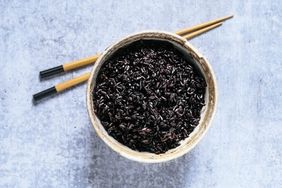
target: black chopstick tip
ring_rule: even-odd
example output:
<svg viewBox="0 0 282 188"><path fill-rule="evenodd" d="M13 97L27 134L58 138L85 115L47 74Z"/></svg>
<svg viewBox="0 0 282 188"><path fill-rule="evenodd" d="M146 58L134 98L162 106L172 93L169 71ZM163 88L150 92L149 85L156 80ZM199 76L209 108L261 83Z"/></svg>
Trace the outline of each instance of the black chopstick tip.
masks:
<svg viewBox="0 0 282 188"><path fill-rule="evenodd" d="M57 91L55 87L56 86L49 88L33 95L33 103L36 104L41 100L44 98L46 98L52 95L57 93Z"/></svg>
<svg viewBox="0 0 282 188"><path fill-rule="evenodd" d="M64 70L63 65L59 65L61 66L54 67L46 70L40 71L39 75L40 79L40 80L56 75L64 72Z"/></svg>

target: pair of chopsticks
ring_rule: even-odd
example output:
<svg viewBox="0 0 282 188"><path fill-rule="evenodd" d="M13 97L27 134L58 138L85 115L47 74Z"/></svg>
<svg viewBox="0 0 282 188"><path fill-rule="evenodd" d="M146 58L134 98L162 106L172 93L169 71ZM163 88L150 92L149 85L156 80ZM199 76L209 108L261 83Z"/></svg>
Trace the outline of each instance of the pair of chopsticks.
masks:
<svg viewBox="0 0 282 188"><path fill-rule="evenodd" d="M214 20L203 23L189 28L185 28L178 31L175 33L177 34L184 38L188 40L191 39L208 31L218 27L222 25L224 21L229 19L233 17L233 15L231 15ZM92 64L97 60L100 55L99 53L95 55L87 58L86 58L68 63L52 68L45 70L40 72L40 78L42 79L62 73L77 69L84 66ZM89 72L82 75L67 81L58 84L50 88L33 95L33 99L35 103L36 102L44 98L54 94L57 93L61 92L72 87L82 83L88 80L90 76Z"/></svg>

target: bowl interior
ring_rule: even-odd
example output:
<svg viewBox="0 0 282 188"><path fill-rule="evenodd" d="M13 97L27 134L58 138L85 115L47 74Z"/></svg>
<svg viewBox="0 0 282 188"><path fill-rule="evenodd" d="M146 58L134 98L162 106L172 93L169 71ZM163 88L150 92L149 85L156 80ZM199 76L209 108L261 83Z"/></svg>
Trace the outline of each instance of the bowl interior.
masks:
<svg viewBox="0 0 282 188"><path fill-rule="evenodd" d="M170 160L178 157L190 151L199 141L205 133L209 126L215 111L216 101L216 86L214 74L207 60L187 41L177 35L165 32L152 31L135 34L125 38L114 44L105 50L96 62L94 66L88 83L87 92L87 105L89 116L98 136L111 148L123 156L136 161L147 162L160 162ZM109 135L94 112L94 108L92 92L95 85L97 76L102 65L108 59L119 49L139 40L159 40L168 42L172 44L180 51L184 54L187 59L192 59L195 64L204 77L207 83L207 86L205 99L206 105L202 108L200 123L189 136L189 137L182 141L181 140L181 145L162 154L157 154L145 152L139 152L131 149L123 145Z"/></svg>

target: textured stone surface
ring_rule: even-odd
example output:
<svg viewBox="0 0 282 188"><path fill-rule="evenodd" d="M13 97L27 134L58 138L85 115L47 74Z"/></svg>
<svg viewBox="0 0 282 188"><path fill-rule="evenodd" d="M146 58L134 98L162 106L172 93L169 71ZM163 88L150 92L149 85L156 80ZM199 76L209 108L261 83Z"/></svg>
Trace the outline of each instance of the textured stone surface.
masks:
<svg viewBox="0 0 282 188"><path fill-rule="evenodd" d="M137 187L275 187L282 187L282 72L282 22L282 5L280 0L252 0L178 1L161 0L135 1L104 1L100 0L90 1L16 1L0 0L0 165L0 187ZM36 106L31 103L31 95L60 81L75 77L91 67L61 76L50 80L39 82L38 74L40 70L72 60L91 55L106 48L111 43L128 34L146 29L156 29L173 31L234 12L235 17L216 30L190 41L207 57L213 67L218 80L219 100L217 112L211 128L206 136L192 152L176 160L161 164L142 164L125 159L109 149L95 134L88 118L85 100L85 85L81 86L50 99Z"/></svg>

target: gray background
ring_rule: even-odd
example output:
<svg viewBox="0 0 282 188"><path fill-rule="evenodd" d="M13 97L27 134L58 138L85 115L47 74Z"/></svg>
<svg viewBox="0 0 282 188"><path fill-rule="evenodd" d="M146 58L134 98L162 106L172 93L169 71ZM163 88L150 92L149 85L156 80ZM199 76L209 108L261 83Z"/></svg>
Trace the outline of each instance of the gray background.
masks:
<svg viewBox="0 0 282 188"><path fill-rule="evenodd" d="M282 187L282 86L282 52L282 4L280 0L246 0L176 1L164 0L132 1L128 0L112 1L103 0L87 1L20 1L0 0L0 153L0 187L139 187ZM172 31L230 14L235 14L235 18L227 22L220 28L190 41L210 62L217 76L219 96L217 112L211 127L207 134L194 150L179 159L160 164L142 164L125 159L109 149L96 135L88 117L85 100L85 84L34 106L31 102L32 94L87 71L90 67L49 80L40 82L37 75L40 70L51 67L100 52L113 42L131 33L148 29L156 29Z"/></svg>

